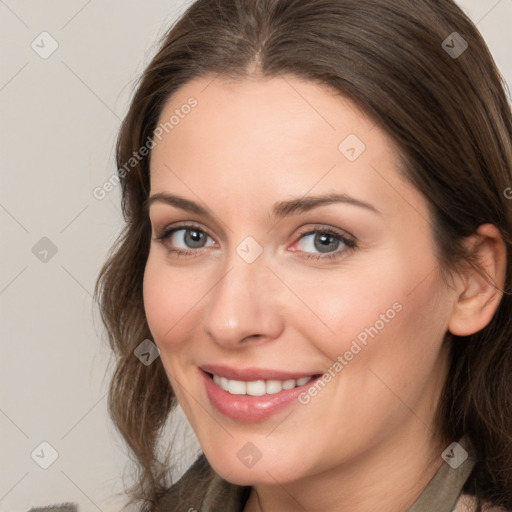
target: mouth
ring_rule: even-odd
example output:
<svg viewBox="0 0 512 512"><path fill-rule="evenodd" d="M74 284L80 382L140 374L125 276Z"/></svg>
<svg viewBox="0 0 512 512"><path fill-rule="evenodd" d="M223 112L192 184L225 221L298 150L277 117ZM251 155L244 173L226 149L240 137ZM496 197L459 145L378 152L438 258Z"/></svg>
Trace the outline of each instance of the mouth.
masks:
<svg viewBox="0 0 512 512"><path fill-rule="evenodd" d="M236 380L210 373L205 372L215 384L225 391L232 395L247 395L257 397L267 395L271 395L279 393L285 390L290 390L299 387L304 386L321 375L317 374L311 376L307 376L296 379L276 380L278 379L260 379L248 381Z"/></svg>
<svg viewBox="0 0 512 512"><path fill-rule="evenodd" d="M299 404L299 396L311 386L315 384L322 375L321 373L310 374L281 372L261 369L253 369L237 370L221 366L204 366L198 369L204 383L206 394L212 406L224 416L236 421L251 423L264 421L283 410Z"/></svg>

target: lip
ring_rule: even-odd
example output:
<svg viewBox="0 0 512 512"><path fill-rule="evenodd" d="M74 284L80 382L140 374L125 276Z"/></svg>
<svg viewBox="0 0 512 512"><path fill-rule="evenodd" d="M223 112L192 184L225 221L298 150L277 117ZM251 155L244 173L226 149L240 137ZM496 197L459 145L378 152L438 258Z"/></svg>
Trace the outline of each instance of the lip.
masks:
<svg viewBox="0 0 512 512"><path fill-rule="evenodd" d="M307 383L289 390L283 390L278 393L260 396L240 395L232 395L215 384L210 373L220 374L215 372L199 369L200 374L204 382L206 393L212 405L222 414L233 420L250 423L260 422L265 420L298 402L298 396L317 381L320 376L314 378ZM288 374L278 373L266 370L273 375L262 380L283 380L308 376L313 374ZM247 376L253 372L243 371L243 376L248 378L230 378L236 380L260 380ZM258 370L258 376L264 374L263 370ZM274 375L280 375L279 379ZM229 377L221 374L221 376ZM298 375L298 377L291 376Z"/></svg>

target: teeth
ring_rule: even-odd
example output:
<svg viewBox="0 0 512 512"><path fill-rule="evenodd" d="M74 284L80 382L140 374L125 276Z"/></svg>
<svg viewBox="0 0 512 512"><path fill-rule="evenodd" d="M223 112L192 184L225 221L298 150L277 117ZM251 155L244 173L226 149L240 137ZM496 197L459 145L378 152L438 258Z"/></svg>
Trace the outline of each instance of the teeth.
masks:
<svg viewBox="0 0 512 512"><path fill-rule="evenodd" d="M228 390L229 388L229 381L228 379L224 377L220 377L220 381L219 383L221 387L225 390Z"/></svg>
<svg viewBox="0 0 512 512"><path fill-rule="evenodd" d="M266 384L264 380L260 380L256 381L251 381L243 384L246 384L246 394L253 396L263 396L267 392L266 388ZM237 381L229 381L232 382L239 382Z"/></svg>
<svg viewBox="0 0 512 512"><path fill-rule="evenodd" d="M228 392L231 394L238 395L243 395L247 394L247 387L246 382L241 381L229 380L228 388Z"/></svg>
<svg viewBox="0 0 512 512"><path fill-rule="evenodd" d="M283 390L283 382L276 380L270 380L266 382L266 393L269 394L274 394L279 392Z"/></svg>
<svg viewBox="0 0 512 512"><path fill-rule="evenodd" d="M314 377L303 377L299 379L289 379L284 381L276 380L271 380L244 381L230 380L224 377L213 375L213 379L215 383L224 390L234 395L239 395L262 396L266 394L275 394L285 390L292 389L297 386L302 386L309 382Z"/></svg>
<svg viewBox="0 0 512 512"><path fill-rule="evenodd" d="M291 389L292 389L296 386L296 382L294 379L291 379L283 381L282 385L282 389L286 390Z"/></svg>

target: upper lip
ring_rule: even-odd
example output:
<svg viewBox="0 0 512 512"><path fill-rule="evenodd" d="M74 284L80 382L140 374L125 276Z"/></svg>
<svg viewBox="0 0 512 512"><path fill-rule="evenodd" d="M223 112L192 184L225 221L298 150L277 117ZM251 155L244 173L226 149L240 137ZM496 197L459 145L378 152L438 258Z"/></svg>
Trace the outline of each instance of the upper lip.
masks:
<svg viewBox="0 0 512 512"><path fill-rule="evenodd" d="M242 368L235 368L223 365L214 365L209 364L205 365L201 365L200 369L207 373L213 374L220 377L224 377L230 380L246 381L267 380L280 380L299 379L303 377L311 377L320 374L317 372L293 372L269 369L256 368L252 367Z"/></svg>

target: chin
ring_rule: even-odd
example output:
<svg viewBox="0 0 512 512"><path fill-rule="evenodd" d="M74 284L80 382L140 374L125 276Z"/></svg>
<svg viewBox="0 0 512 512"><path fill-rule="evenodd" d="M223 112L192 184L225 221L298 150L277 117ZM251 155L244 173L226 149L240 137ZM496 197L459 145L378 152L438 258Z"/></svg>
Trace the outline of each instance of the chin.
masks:
<svg viewBox="0 0 512 512"><path fill-rule="evenodd" d="M283 484L300 479L303 476L296 473L299 461L284 461L282 456L277 456L273 458L262 456L257 462L253 462L253 466L246 465L237 457L228 459L224 457L212 457L205 451L208 460L213 469L224 479L233 484L243 486L266 485L275 485L277 481Z"/></svg>

